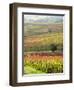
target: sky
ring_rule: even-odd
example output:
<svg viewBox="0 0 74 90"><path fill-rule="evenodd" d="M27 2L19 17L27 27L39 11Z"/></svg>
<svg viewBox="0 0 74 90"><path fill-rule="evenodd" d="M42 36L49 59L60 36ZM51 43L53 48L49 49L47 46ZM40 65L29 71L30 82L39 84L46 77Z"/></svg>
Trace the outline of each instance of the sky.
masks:
<svg viewBox="0 0 74 90"><path fill-rule="evenodd" d="M56 15L53 16L49 15L51 16L47 15L48 16L42 15L24 15L24 20L29 21L30 20L34 20L34 21L42 19L46 19L47 17L48 20L53 19L57 19L55 20L59 19L61 19L59 20L63 19L63 16L54 16Z"/></svg>

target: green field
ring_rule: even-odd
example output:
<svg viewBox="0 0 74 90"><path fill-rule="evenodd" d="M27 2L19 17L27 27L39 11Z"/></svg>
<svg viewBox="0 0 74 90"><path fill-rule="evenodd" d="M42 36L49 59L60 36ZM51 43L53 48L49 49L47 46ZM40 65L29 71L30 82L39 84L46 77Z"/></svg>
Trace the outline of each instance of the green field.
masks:
<svg viewBox="0 0 74 90"><path fill-rule="evenodd" d="M45 73L41 71L34 68L30 66L26 65L24 68L25 75L26 74L32 74L30 73L35 74Z"/></svg>

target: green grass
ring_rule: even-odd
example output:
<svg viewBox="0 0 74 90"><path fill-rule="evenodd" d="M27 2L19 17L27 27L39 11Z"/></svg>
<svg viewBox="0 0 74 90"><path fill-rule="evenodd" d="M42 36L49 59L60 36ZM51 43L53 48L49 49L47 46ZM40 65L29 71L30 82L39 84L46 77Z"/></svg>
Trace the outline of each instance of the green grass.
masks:
<svg viewBox="0 0 74 90"><path fill-rule="evenodd" d="M36 70L36 69L30 66L25 66L24 69L25 74L36 74L45 73L39 70Z"/></svg>

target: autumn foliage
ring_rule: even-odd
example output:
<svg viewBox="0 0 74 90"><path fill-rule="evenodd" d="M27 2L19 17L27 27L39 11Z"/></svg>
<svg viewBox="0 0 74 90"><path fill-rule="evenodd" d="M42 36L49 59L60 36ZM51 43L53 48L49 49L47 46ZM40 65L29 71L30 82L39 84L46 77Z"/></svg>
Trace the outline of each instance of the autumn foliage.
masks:
<svg viewBox="0 0 74 90"><path fill-rule="evenodd" d="M24 66L28 66L27 65L32 67L38 70L41 70L42 72L49 73L62 73L63 71L63 56L62 55L58 55L52 54L54 55L50 55L46 53L44 54L26 54L24 60Z"/></svg>

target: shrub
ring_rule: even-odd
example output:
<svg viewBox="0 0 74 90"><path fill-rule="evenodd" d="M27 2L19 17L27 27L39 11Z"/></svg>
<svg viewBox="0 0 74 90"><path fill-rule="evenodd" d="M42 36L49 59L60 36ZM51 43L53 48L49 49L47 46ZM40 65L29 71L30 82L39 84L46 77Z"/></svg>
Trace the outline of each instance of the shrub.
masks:
<svg viewBox="0 0 74 90"><path fill-rule="evenodd" d="M50 50L54 52L55 51L57 50L57 45L55 44L51 44L50 46Z"/></svg>

